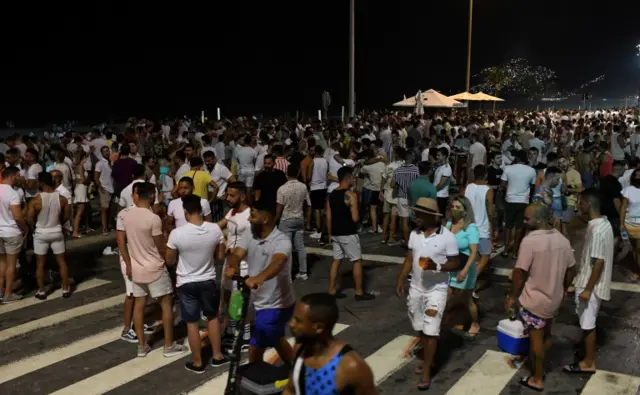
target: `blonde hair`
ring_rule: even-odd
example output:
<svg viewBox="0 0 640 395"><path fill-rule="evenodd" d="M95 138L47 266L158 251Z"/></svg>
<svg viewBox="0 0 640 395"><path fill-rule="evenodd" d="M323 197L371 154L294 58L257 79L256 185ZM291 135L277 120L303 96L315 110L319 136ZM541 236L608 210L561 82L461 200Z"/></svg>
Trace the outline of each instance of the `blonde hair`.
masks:
<svg viewBox="0 0 640 395"><path fill-rule="evenodd" d="M470 224L475 224L475 219L473 207L469 199L461 195L454 198L453 200L458 202L463 205L465 213L464 219L464 229L466 230Z"/></svg>

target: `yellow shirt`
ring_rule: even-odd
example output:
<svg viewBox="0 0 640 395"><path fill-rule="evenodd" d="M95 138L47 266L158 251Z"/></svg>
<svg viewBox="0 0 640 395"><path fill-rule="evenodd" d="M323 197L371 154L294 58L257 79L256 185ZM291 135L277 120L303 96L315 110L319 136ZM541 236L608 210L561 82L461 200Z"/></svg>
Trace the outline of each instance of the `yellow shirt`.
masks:
<svg viewBox="0 0 640 395"><path fill-rule="evenodd" d="M207 187L212 180L209 173L205 171L201 170L190 170L181 177L181 179L187 177L193 178L194 188L193 194L199 196L200 198L208 200L208 189Z"/></svg>
<svg viewBox="0 0 640 395"><path fill-rule="evenodd" d="M566 187L580 188L582 187L581 174L576 170L570 167L566 174ZM575 207L577 203L577 194L571 194L567 196L567 205L570 206Z"/></svg>

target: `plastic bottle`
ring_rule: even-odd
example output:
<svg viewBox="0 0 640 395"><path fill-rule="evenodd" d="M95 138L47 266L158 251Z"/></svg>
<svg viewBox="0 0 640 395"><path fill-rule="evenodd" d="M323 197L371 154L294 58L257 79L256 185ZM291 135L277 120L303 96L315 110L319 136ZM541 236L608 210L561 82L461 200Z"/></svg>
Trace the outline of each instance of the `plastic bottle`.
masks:
<svg viewBox="0 0 640 395"><path fill-rule="evenodd" d="M242 310L244 302L244 298L240 290L235 290L231 293L228 312L230 319L235 321L239 320L242 314Z"/></svg>

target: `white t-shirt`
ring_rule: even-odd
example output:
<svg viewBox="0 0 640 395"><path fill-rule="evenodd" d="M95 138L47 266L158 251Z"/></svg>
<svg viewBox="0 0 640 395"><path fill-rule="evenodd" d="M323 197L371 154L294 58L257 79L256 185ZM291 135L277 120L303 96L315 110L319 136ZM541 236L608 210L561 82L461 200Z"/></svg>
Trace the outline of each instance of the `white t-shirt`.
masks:
<svg viewBox="0 0 640 395"><path fill-rule="evenodd" d="M248 206L244 211L233 214L233 210L229 210L225 216L227 223L227 248L235 248L243 237L245 233L250 232L250 227L251 229L249 218L251 209Z"/></svg>
<svg viewBox="0 0 640 395"><path fill-rule="evenodd" d="M113 180L111 174L112 174L112 170L107 160L102 157L96 165L95 171L100 173L100 177L99 179L100 183L105 190L109 193L114 193Z"/></svg>
<svg viewBox="0 0 640 395"><path fill-rule="evenodd" d="M471 158L471 168L473 171L477 165L484 164L484 158L486 154L486 149L483 144L479 142L476 142L471 145L469 149L469 153L472 157Z"/></svg>
<svg viewBox="0 0 640 395"><path fill-rule="evenodd" d="M507 182L506 202L511 203L523 203L528 204L530 199L530 186L535 184L536 176L536 171L530 166L518 163L519 164L507 165L500 179Z"/></svg>
<svg viewBox="0 0 640 395"><path fill-rule="evenodd" d="M128 208L134 205L132 197L133 189L133 185L137 183L146 182L143 180L134 180L121 191L119 202L119 205L124 208ZM155 197L154 204L159 204L158 195L158 191L156 187L155 192Z"/></svg>
<svg viewBox="0 0 640 395"><path fill-rule="evenodd" d="M622 196L628 199L627 212L625 218L625 222L632 225L639 226L640 224L640 189L633 186L627 186L622 192Z"/></svg>
<svg viewBox="0 0 640 395"><path fill-rule="evenodd" d="M459 256L459 251L456 236L442 225L439 230L435 232L428 237L425 237L423 231L412 231L408 243L408 248L412 250L413 259L412 266L412 275L410 287L422 293L438 288L445 290L448 288L448 283L449 277L448 272L424 271L419 264L420 257L427 257L437 264L443 265L447 263L448 257L453 256Z"/></svg>
<svg viewBox="0 0 640 395"><path fill-rule="evenodd" d="M447 163L436 169L434 176L434 186L438 186L440 182L443 177L449 177L443 188L437 191L437 197L445 198L449 196L449 186L451 182L452 172L451 166Z"/></svg>
<svg viewBox="0 0 640 395"><path fill-rule="evenodd" d="M222 198L226 191L227 185L227 180L232 174L227 167L222 164L218 162L214 165L214 169L210 173L211 177L219 188L217 195L218 198ZM214 189L210 186L207 186L211 192Z"/></svg>
<svg viewBox="0 0 640 395"><path fill-rule="evenodd" d="M187 163L183 163L176 172L174 179L177 181L179 181L182 176L190 171L191 168L189 164Z"/></svg>
<svg viewBox="0 0 640 395"><path fill-rule="evenodd" d="M421 153L421 161L426 162L424 161L429 161L429 148L425 148Z"/></svg>
<svg viewBox="0 0 640 395"><path fill-rule="evenodd" d="M28 169L21 171L22 175L28 180L38 180L38 174L44 170L41 165L37 163L33 163ZM25 193L27 198L35 197L38 193L38 187L32 190L25 188Z"/></svg>
<svg viewBox="0 0 640 395"><path fill-rule="evenodd" d="M332 156L329 161L329 171L332 176L337 177L338 170L343 166L335 160L336 159ZM327 192L330 193L338 187L339 183L335 181L331 181L327 189ZM343 161L345 166L354 167L356 163L350 159L344 159Z"/></svg>
<svg viewBox="0 0 640 395"><path fill-rule="evenodd" d="M204 222L199 226L187 222L184 226L175 229L170 233L167 244L167 247L178 251L178 262L176 271L177 277L177 288L186 283L207 281L216 279L216 274L214 264L214 253L218 245L225 242L220 228L216 223Z"/></svg>
<svg viewBox="0 0 640 395"><path fill-rule="evenodd" d="M17 205L19 208L21 204L21 197L12 187L6 184L0 184L0 237L13 237L22 235L21 231L16 222L12 213L9 207Z"/></svg>
<svg viewBox="0 0 640 395"><path fill-rule="evenodd" d="M240 170L249 171L255 169L255 162L257 155L256 151L251 147L245 146L241 146L236 149L236 155L238 159L239 167Z"/></svg>
<svg viewBox="0 0 640 395"><path fill-rule="evenodd" d="M178 198L173 200L169 203L167 211L167 215L172 216L175 221L175 228L181 227L187 224L188 222L185 217L182 199ZM209 202L205 199L201 199L202 215L204 217L211 214L211 210Z"/></svg>
<svg viewBox="0 0 640 395"><path fill-rule="evenodd" d="M632 174L634 173L636 169L635 168L631 169L625 170L624 174L620 177L618 179L619 183L620 183L623 190L628 187L630 186L630 182Z"/></svg>

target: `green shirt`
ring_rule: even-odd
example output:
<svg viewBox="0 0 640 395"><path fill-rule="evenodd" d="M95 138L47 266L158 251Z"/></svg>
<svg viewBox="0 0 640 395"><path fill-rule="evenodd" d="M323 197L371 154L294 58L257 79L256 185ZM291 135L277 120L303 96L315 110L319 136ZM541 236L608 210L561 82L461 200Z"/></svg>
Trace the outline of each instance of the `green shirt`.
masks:
<svg viewBox="0 0 640 395"><path fill-rule="evenodd" d="M435 186L429 180L426 176L420 176L411 183L409 187L410 205L411 207L415 206L417 199L422 197L431 198L435 200L437 197L437 191Z"/></svg>

